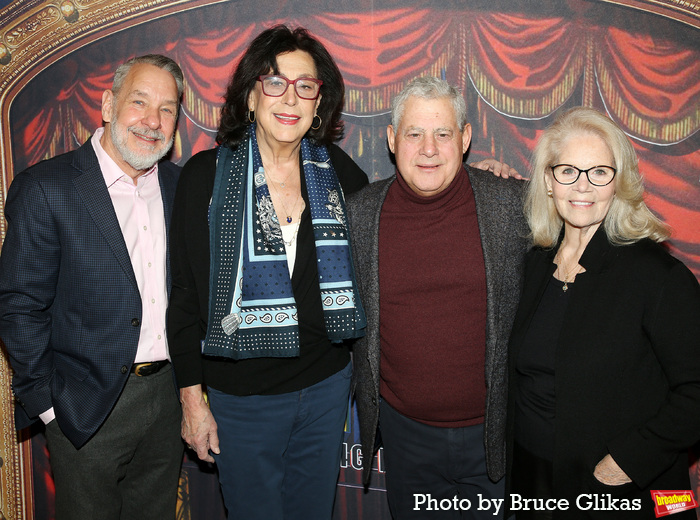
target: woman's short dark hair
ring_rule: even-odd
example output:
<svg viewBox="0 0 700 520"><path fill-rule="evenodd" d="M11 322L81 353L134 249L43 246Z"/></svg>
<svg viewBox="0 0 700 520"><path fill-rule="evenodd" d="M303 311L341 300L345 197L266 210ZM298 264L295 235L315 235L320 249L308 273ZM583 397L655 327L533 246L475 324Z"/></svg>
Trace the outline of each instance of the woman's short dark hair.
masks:
<svg viewBox="0 0 700 520"><path fill-rule="evenodd" d="M312 57L317 71L318 79L322 80L321 99L317 112L322 121L321 126L317 129L310 129L306 135L319 144L329 144L342 137L343 123L340 118L344 102L344 83L338 67L324 46L305 29L300 27L293 30L284 25L277 25L262 32L253 40L239 62L227 87L217 136L217 143L234 146L242 140L250 123L248 119L248 96L255 86L258 76L271 73L280 74L276 60L278 55L299 50L306 52Z"/></svg>

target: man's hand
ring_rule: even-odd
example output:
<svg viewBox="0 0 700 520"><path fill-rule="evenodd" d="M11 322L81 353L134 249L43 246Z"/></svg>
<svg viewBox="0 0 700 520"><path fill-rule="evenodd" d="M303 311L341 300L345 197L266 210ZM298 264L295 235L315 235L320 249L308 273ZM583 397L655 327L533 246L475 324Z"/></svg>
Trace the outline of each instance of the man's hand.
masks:
<svg viewBox="0 0 700 520"><path fill-rule="evenodd" d="M197 453L199 459L209 462L215 462L209 450L215 454L220 454L216 422L204 398L201 385L194 385L189 387L180 388L180 398L182 406L182 418L181 435L186 444Z"/></svg>
<svg viewBox="0 0 700 520"><path fill-rule="evenodd" d="M498 161L494 158L489 158L470 164L471 167L491 171L496 176L507 178L512 177L519 180L523 180L524 178L519 172L507 164Z"/></svg>
<svg viewBox="0 0 700 520"><path fill-rule="evenodd" d="M617 464L610 454L608 454L597 464L594 473L594 477L600 482L606 485L613 486L617 486L632 482L632 481L622 469Z"/></svg>

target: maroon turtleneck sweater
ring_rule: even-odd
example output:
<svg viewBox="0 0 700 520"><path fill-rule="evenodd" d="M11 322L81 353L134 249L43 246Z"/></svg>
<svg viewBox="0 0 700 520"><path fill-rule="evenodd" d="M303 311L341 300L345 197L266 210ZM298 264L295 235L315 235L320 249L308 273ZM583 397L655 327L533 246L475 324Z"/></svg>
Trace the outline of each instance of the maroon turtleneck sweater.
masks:
<svg viewBox="0 0 700 520"><path fill-rule="evenodd" d="M414 193L399 175L389 190L381 211L379 241L380 321L381 348L380 393L388 404L407 417L431 425L442 427L463 427L483 422L486 394L484 369L486 314L486 287L484 262L472 188L466 171L462 169L445 191L430 197L422 197Z"/></svg>

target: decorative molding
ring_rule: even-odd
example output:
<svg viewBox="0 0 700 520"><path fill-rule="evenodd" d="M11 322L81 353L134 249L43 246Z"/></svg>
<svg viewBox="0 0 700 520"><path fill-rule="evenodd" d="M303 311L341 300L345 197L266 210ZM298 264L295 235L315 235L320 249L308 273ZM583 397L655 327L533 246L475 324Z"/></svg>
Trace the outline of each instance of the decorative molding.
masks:
<svg viewBox="0 0 700 520"><path fill-rule="evenodd" d="M82 47L123 30L180 12L225 2L220 0L15 0L0 10L0 241L5 237L4 203L8 187L13 175L9 113L13 100L27 83L52 64ZM31 503L25 502L24 497L32 495L31 449L28 440L19 440L14 429L13 407L14 403L10 387L11 371L3 354L0 359L0 519L17 520L32 520L34 516ZM700 0L598 0L601 2L623 6L671 19L695 28L700 28ZM402 85L392 85L382 92L369 92L359 89L348 91L348 101L354 111L383 111L388 109L388 100ZM216 120L218 107L203 105L195 107L198 115L209 124ZM552 99L527 100L526 106L517 108L524 112L541 111ZM466 50L457 45L446 51L440 59L441 64L447 63ZM491 102L505 109L512 107L514 100L494 97ZM459 65L465 68L469 58L463 55ZM458 77L466 78L466 70L462 68ZM556 97L566 93L552 94ZM431 69L432 74L440 71ZM186 479L181 485L187 486Z"/></svg>
<svg viewBox="0 0 700 520"><path fill-rule="evenodd" d="M57 0L49 1L27 0L16 0L0 12L0 97L0 127L9 129L9 109L18 91L39 73L64 56L90 43L125 29L179 12L206 5L220 3L225 0L123 0L116 2L112 0ZM9 183L12 169L11 138L8 131L4 131L0 137L0 156L2 160L2 184L0 193L4 194ZM4 236L4 222L0 227L0 236Z"/></svg>
<svg viewBox="0 0 700 520"><path fill-rule="evenodd" d="M4 240L6 229L4 206L7 190L13 176L10 126L9 115L13 100L25 85L53 63L81 47L127 28L164 17L174 13L220 2L225 0L60 0L46 1L34 0L16 0L0 10L0 161L0 241ZM11 390L11 370L3 353L0 357L0 520L34 520L33 502L24 498L32 496L33 490L30 440L19 437L14 428L14 400ZM179 518L188 518L188 512L179 507Z"/></svg>
<svg viewBox="0 0 700 520"><path fill-rule="evenodd" d="M602 2L625 6L678 21L696 28L700 28L700 0L598 0Z"/></svg>
<svg viewBox="0 0 700 520"><path fill-rule="evenodd" d="M14 399L10 390L11 378L11 370L4 354L0 358L0 519L14 520L15 519L30 520L34 518L32 505L24 500L24 496L32 496L32 484L31 448L29 439L19 439L14 427Z"/></svg>

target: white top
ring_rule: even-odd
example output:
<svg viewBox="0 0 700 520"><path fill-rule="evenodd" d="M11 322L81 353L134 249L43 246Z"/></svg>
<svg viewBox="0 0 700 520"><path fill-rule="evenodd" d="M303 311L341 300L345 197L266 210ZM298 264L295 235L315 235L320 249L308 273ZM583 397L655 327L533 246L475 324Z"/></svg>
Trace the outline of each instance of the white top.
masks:
<svg viewBox="0 0 700 520"><path fill-rule="evenodd" d="M291 279L294 268L297 244L297 238L299 226L299 219L296 222L285 226L280 226L283 238L286 253L289 272Z"/></svg>

